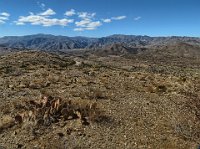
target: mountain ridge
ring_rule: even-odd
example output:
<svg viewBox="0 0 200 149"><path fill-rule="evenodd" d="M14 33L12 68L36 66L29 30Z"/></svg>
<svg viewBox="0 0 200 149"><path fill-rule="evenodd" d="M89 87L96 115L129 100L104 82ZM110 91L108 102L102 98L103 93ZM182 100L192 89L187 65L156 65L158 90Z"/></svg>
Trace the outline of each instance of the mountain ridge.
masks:
<svg viewBox="0 0 200 149"><path fill-rule="evenodd" d="M0 45L11 48L26 49L30 49L46 51L59 51L59 50L63 51L71 49L95 49L102 48L109 45L116 44L122 44L132 48L139 47L152 47L161 45L165 45L177 43L181 42L192 45L200 46L200 38L196 37L177 36L163 37L152 37L144 35L130 35L116 34L105 37L97 38L87 37L81 36L73 37L63 36L59 36L48 34L34 34L36 35L16 36L7 36L0 38Z"/></svg>

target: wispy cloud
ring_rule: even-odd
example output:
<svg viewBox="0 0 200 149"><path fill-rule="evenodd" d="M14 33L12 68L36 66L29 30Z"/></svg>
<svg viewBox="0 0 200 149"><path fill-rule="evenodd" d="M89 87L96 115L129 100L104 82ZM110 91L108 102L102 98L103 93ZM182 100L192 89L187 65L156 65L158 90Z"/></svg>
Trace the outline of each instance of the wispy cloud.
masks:
<svg viewBox="0 0 200 149"><path fill-rule="evenodd" d="M125 16L118 16L116 17L112 17L112 20L122 20L128 18Z"/></svg>
<svg viewBox="0 0 200 149"><path fill-rule="evenodd" d="M45 10L46 5L44 3L40 3L38 0L37 5L43 10Z"/></svg>
<svg viewBox="0 0 200 149"><path fill-rule="evenodd" d="M103 19L101 20L105 23L110 23L114 20L119 21L117 20L122 20L128 17L124 16L116 16L118 17L113 17L105 19Z"/></svg>
<svg viewBox="0 0 200 149"><path fill-rule="evenodd" d="M10 16L10 14L6 12L1 12L3 13L0 13L1 16L8 17Z"/></svg>
<svg viewBox="0 0 200 149"><path fill-rule="evenodd" d="M78 13L78 17L85 20L88 19L93 19L95 17L96 13L80 12Z"/></svg>
<svg viewBox="0 0 200 149"><path fill-rule="evenodd" d="M24 25L28 23L32 24L33 25L51 26L59 25L60 26L66 26L70 23L73 23L74 21L73 19L69 19L63 18L64 19L51 18L49 17L56 14L53 10L49 8L49 9L43 12L36 14L32 13L32 12L27 16L20 16L16 22L15 20L16 25Z"/></svg>
<svg viewBox="0 0 200 149"><path fill-rule="evenodd" d="M84 28L74 28L74 31L78 31L79 32L84 31Z"/></svg>
<svg viewBox="0 0 200 149"><path fill-rule="evenodd" d="M38 14L38 15L42 16L46 16L55 15L56 14L55 11L49 8L48 10L47 8L47 10L43 12Z"/></svg>
<svg viewBox="0 0 200 149"><path fill-rule="evenodd" d="M102 22L97 20L95 20L96 13L80 12L78 12L78 18L82 19L80 21L76 21L75 23L76 27L74 30L75 31L81 31L90 30L94 30L101 26L102 24Z"/></svg>
<svg viewBox="0 0 200 149"><path fill-rule="evenodd" d="M139 17L135 17L134 20L137 21L141 19L143 17L137 16Z"/></svg>
<svg viewBox="0 0 200 149"><path fill-rule="evenodd" d="M101 20L105 23L109 23L113 21L110 19L103 19Z"/></svg>
<svg viewBox="0 0 200 149"><path fill-rule="evenodd" d="M66 11L64 15L68 16L72 16L76 14L76 13L74 9L70 9L72 10Z"/></svg>
<svg viewBox="0 0 200 149"><path fill-rule="evenodd" d="M103 24L99 21L86 20L82 20L80 21L76 21L75 24L77 28L74 29L74 31L80 31L89 30L93 30L98 29L96 28L100 26Z"/></svg>
<svg viewBox="0 0 200 149"><path fill-rule="evenodd" d="M42 8L45 8L45 4L43 2L41 5Z"/></svg>
<svg viewBox="0 0 200 149"><path fill-rule="evenodd" d="M6 12L2 12L1 14L0 12L0 24L4 24L8 19L9 21L10 14Z"/></svg>

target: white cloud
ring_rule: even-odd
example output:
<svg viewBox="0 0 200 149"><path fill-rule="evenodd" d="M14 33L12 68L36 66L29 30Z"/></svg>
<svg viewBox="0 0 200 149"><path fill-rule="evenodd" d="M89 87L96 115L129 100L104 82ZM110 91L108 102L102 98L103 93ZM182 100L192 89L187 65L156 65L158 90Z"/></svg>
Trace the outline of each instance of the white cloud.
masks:
<svg viewBox="0 0 200 149"><path fill-rule="evenodd" d="M15 25L26 25L24 24L29 23L33 25L51 26L59 25L60 26L66 26L70 23L73 23L74 21L73 19L69 19L63 18L65 19L50 18L50 16L56 14L52 9L49 9L46 11L35 15L34 13L30 12L30 15L26 16L20 16L18 20L14 22L17 24Z"/></svg>
<svg viewBox="0 0 200 149"><path fill-rule="evenodd" d="M87 20L85 19L93 19L95 17L96 13L80 12L79 11L78 16L79 18Z"/></svg>
<svg viewBox="0 0 200 149"><path fill-rule="evenodd" d="M94 30L101 26L102 24L101 22L97 20L96 22L95 19L96 13L80 12L78 12L78 18L82 19L80 21L76 21L75 23L76 27L74 30L75 31L79 31L90 30Z"/></svg>
<svg viewBox="0 0 200 149"><path fill-rule="evenodd" d="M0 24L4 24L5 22L6 21L0 20Z"/></svg>
<svg viewBox="0 0 200 149"><path fill-rule="evenodd" d="M48 10L47 8L47 10L43 12L38 14L38 15L42 16L46 16L55 15L56 14L53 10L49 8Z"/></svg>
<svg viewBox="0 0 200 149"><path fill-rule="evenodd" d="M25 23L24 22L16 21L15 20L15 24L18 25L25 25Z"/></svg>
<svg viewBox="0 0 200 149"><path fill-rule="evenodd" d="M86 27L87 25L88 24L92 21L90 20L83 20L75 22L76 26L81 27Z"/></svg>
<svg viewBox="0 0 200 149"><path fill-rule="evenodd" d="M74 31L84 31L84 28L75 28Z"/></svg>
<svg viewBox="0 0 200 149"><path fill-rule="evenodd" d="M2 12L1 14L0 12L0 24L4 24L6 20L10 20L9 19L10 14L6 12Z"/></svg>
<svg viewBox="0 0 200 149"><path fill-rule="evenodd" d="M101 20L105 23L109 23L113 21L110 19L103 19Z"/></svg>
<svg viewBox="0 0 200 149"><path fill-rule="evenodd" d="M90 22L89 25L88 23L86 27L88 30L92 30L95 29L103 24L99 21L95 21L97 22Z"/></svg>
<svg viewBox="0 0 200 149"><path fill-rule="evenodd" d="M137 16L139 17L135 17L134 20L137 21L141 19L143 17Z"/></svg>
<svg viewBox="0 0 200 149"><path fill-rule="evenodd" d="M121 20L126 18L126 16L119 16L115 17L112 17L112 20Z"/></svg>
<svg viewBox="0 0 200 149"><path fill-rule="evenodd" d="M0 14L0 20L5 20L3 21L8 20L8 17L2 16Z"/></svg>
<svg viewBox="0 0 200 149"><path fill-rule="evenodd" d="M84 28L84 30L96 30L98 28L94 27L86 27L88 28Z"/></svg>
<svg viewBox="0 0 200 149"><path fill-rule="evenodd" d="M56 12L53 10L49 8L47 10L42 12L38 13L29 12L29 15L25 16L19 16L18 20L16 21L15 22L16 25L22 25L29 24L33 25L50 26L56 26L54 25L62 26L66 26L71 23L75 24L74 31L94 30L101 26L105 23L111 23L112 21L125 19L127 17L125 16L118 16L109 18L101 19L100 20L96 19L96 13L82 12L77 12L73 9L71 9L65 12L64 15L68 17L62 18L61 19L53 17L53 15L56 15ZM5 19L6 15L8 18L10 14L2 13L1 12L0 18L0 23L3 23L6 18ZM41 6L41 8L45 8L46 7L45 4L41 3L40 3L37 4ZM67 18L72 16L76 15L76 19L79 19L75 21L74 20L74 19ZM1 15L5 15L3 16L1 16Z"/></svg>
<svg viewBox="0 0 200 149"><path fill-rule="evenodd" d="M66 11L64 15L68 16L72 16L76 14L76 13L74 9L70 9L72 10Z"/></svg>
<svg viewBox="0 0 200 149"><path fill-rule="evenodd" d="M90 30L94 30L98 28L98 27L102 25L103 24L99 21L94 21L87 19L86 20L76 21L75 24L78 28L75 28L74 31L79 31Z"/></svg>
<svg viewBox="0 0 200 149"><path fill-rule="evenodd" d="M9 17L10 15L10 14L6 12L1 12L3 13L0 13L1 16Z"/></svg>
<svg viewBox="0 0 200 149"><path fill-rule="evenodd" d="M117 20L115 21L120 20L127 18L125 17L127 16L116 16L118 17L114 17L105 19L100 19L105 23L110 23L114 20Z"/></svg>

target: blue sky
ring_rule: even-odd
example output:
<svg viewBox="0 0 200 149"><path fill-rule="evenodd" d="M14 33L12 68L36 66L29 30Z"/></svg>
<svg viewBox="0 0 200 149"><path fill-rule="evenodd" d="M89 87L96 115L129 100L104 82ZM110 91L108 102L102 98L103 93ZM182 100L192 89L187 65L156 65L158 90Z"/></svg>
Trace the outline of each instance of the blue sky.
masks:
<svg viewBox="0 0 200 149"><path fill-rule="evenodd" d="M100 37L115 34L129 34L138 35L161 36L193 36L200 37L200 0L0 0L0 36L21 35L37 34L39 33L70 36L79 36Z"/></svg>

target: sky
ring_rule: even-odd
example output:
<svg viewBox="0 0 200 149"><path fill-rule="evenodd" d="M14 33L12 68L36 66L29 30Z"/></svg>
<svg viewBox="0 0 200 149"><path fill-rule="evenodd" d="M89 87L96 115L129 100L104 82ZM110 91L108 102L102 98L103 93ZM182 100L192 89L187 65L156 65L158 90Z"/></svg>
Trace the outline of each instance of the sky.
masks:
<svg viewBox="0 0 200 149"><path fill-rule="evenodd" d="M157 36L191 36L200 37L200 0L0 0L0 37L7 36L18 36L43 33L41 34L48 34L70 36L78 36L99 37L108 36L114 34L140 35Z"/></svg>

